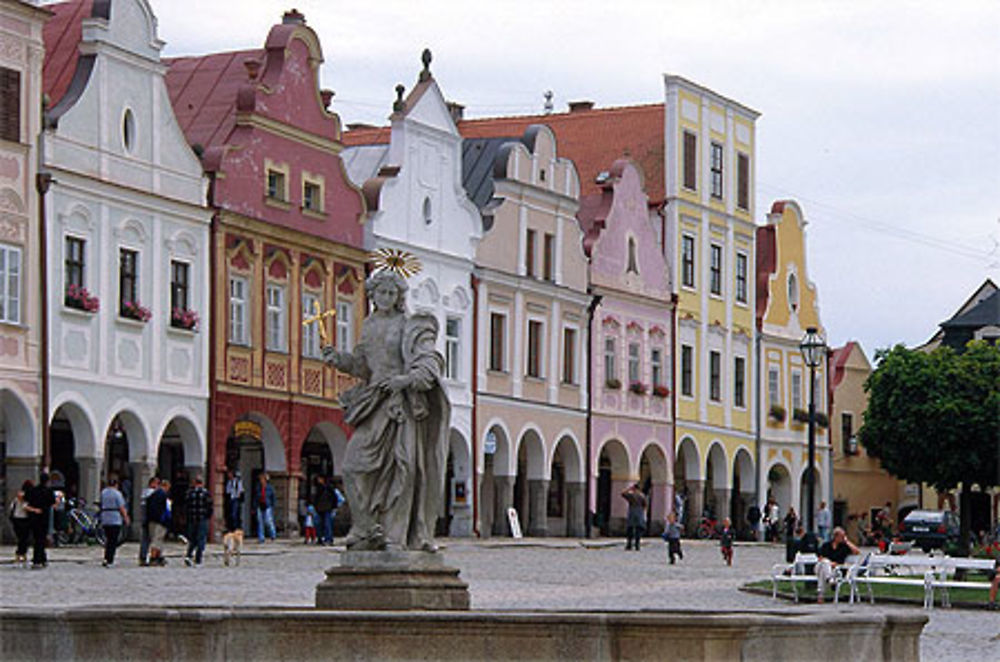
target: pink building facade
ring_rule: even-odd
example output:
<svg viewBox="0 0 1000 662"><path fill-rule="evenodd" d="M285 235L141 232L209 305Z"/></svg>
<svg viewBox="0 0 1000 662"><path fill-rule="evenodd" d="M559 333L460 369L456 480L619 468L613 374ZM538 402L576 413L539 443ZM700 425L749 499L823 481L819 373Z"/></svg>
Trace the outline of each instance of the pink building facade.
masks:
<svg viewBox="0 0 1000 662"><path fill-rule="evenodd" d="M621 533L625 529L626 501L619 495L630 484L638 482L649 498L647 532L660 532L673 499L673 303L669 269L650 220L642 172L631 161L620 159L597 177L602 191L583 197L578 217L585 233L584 248L590 259L589 274L592 293L598 301L591 320L591 412L589 454L590 474L596 481L589 506L596 525L604 535Z"/></svg>

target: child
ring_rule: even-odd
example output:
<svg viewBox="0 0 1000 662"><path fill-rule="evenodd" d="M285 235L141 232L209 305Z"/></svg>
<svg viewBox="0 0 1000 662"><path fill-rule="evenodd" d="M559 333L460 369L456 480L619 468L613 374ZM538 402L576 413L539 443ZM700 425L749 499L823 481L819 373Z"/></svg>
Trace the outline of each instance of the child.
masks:
<svg viewBox="0 0 1000 662"><path fill-rule="evenodd" d="M306 508L306 512L304 520L304 536L306 544L317 542L317 537L315 524L317 520L317 512L313 504L308 504Z"/></svg>
<svg viewBox="0 0 1000 662"><path fill-rule="evenodd" d="M669 564L675 564L675 557L683 558L683 554L681 550L680 541L681 532L680 527L677 523L677 517L675 513L671 512L668 516L666 528L662 538L668 543Z"/></svg>
<svg viewBox="0 0 1000 662"><path fill-rule="evenodd" d="M727 517L722 520L722 529L720 539L721 553L728 566L732 566L734 532L731 527L731 519Z"/></svg>

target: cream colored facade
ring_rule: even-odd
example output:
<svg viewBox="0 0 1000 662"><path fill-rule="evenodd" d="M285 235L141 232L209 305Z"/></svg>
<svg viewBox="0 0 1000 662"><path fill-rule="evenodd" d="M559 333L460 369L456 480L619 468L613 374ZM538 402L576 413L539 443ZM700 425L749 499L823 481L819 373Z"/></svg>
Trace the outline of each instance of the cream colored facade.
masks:
<svg viewBox="0 0 1000 662"><path fill-rule="evenodd" d="M759 113L679 76L665 76L666 128L665 139L666 211L665 253L674 271L672 280L678 297L675 364L676 432L675 490L688 498L685 513L689 531L706 508L719 518L731 515L739 525L756 492L753 423L753 372L755 227L754 219L755 123Z"/></svg>
<svg viewBox="0 0 1000 662"><path fill-rule="evenodd" d="M43 52L42 29L49 12L19 0L1 0L0 5L0 69L4 84L4 114L3 131L0 135L0 470L0 495L7 504L25 478L35 478L42 459L41 410L41 323L39 213L36 189L37 139L40 129Z"/></svg>
<svg viewBox="0 0 1000 662"><path fill-rule="evenodd" d="M483 535L508 533L507 508L516 508L522 530L529 535L583 535L585 504L585 447L586 425L587 262L582 247L582 233L575 218L579 202L579 181L573 163L558 156L554 134L545 126L531 126L521 140L506 141L497 151L493 176L495 208L491 225L478 246L477 259L477 399L476 408L478 512L478 531Z"/></svg>
<svg viewBox="0 0 1000 662"><path fill-rule="evenodd" d="M799 205L791 200L774 203L766 225L758 231L758 337L759 392L761 399L759 411L761 504L770 496L775 499L783 516L791 506L803 518L806 510L806 474L808 466L808 414L810 391L810 368L804 364L799 345L808 327L815 327L824 338L825 333L820 319L816 288L809 279L806 266L805 235L806 219ZM821 500L830 503L830 448L827 427L817 424L815 461L816 477L814 500L817 510ZM815 369L815 404L817 413L827 413L826 361Z"/></svg>
<svg viewBox="0 0 1000 662"><path fill-rule="evenodd" d="M883 470L878 460L869 456L864 448L857 440L857 433L863 422L863 414L868 405L864 384L873 369L859 343L851 341L845 347L835 350L831 359L831 401L830 432L833 469L833 511L836 524L844 524L851 539L859 540L859 529L872 520L871 512L880 508L887 502L903 507L916 504L916 486L906 486Z"/></svg>

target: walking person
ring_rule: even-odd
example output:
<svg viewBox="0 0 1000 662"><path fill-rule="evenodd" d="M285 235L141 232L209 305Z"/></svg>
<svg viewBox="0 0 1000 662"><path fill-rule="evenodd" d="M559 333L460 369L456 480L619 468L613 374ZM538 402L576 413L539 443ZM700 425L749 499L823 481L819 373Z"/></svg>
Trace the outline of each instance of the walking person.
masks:
<svg viewBox="0 0 1000 662"><path fill-rule="evenodd" d="M317 543L323 543L317 537L317 532L316 525L318 518L318 514L313 504L308 504L305 508L305 514L303 520L304 544Z"/></svg>
<svg viewBox="0 0 1000 662"><path fill-rule="evenodd" d="M821 501L819 509L816 513L816 522L820 543L829 541L829 537L832 525L832 515L825 501Z"/></svg>
<svg viewBox="0 0 1000 662"><path fill-rule="evenodd" d="M732 566L733 552L733 546L735 533L732 527L730 518L726 517L722 519L722 527L720 535L720 548L723 558L728 566Z"/></svg>
<svg viewBox="0 0 1000 662"><path fill-rule="evenodd" d="M259 477L259 484L256 492L258 535L259 543L263 544L265 540L265 528L268 537L273 542L276 537L276 533L273 514L273 510L275 503L275 492L269 481L269 477L267 473L262 472Z"/></svg>
<svg viewBox="0 0 1000 662"><path fill-rule="evenodd" d="M786 542L792 539L795 531L799 524L799 520L794 508L790 506L783 520L785 537Z"/></svg>
<svg viewBox="0 0 1000 662"><path fill-rule="evenodd" d="M760 508L754 503L747 509L746 517L750 530L751 539L755 541L757 540L758 529L762 515Z"/></svg>
<svg viewBox="0 0 1000 662"><path fill-rule="evenodd" d="M10 504L8 513L14 529L16 539L15 564L22 568L27 567L27 550L31 535L30 514L26 495L33 488L33 483L30 479L26 479Z"/></svg>
<svg viewBox="0 0 1000 662"><path fill-rule="evenodd" d="M318 543L324 545L332 545L333 539L333 518L339 503L338 494L332 484L325 476L320 475L316 477L317 487L317 493L315 507L318 519L317 528Z"/></svg>
<svg viewBox="0 0 1000 662"><path fill-rule="evenodd" d="M149 552L148 565L155 566L162 566L166 564L162 549L170 522L169 499L167 493L169 482L165 481L157 485L156 489L147 497L144 512L146 529L148 533Z"/></svg>
<svg viewBox="0 0 1000 662"><path fill-rule="evenodd" d="M107 568L114 567L115 554L118 546L123 526L129 524L129 519L126 507L125 497L118 489L118 481L117 476L111 475L106 486L102 491L99 498L100 506L99 520L105 535L105 551L102 565Z"/></svg>
<svg viewBox="0 0 1000 662"><path fill-rule="evenodd" d="M55 501L55 496L49 485L49 475L43 471L40 475L38 484L32 487L26 494L27 505L26 509L29 513L29 525L33 539L33 546L32 569L41 569L47 567L46 543L49 528L51 509Z"/></svg>
<svg viewBox="0 0 1000 662"><path fill-rule="evenodd" d="M668 515L666 527L663 536L664 540L667 542L668 548L669 564L675 564L675 558L679 558L683 561L683 554L681 548L681 530L676 513L673 512Z"/></svg>
<svg viewBox="0 0 1000 662"><path fill-rule="evenodd" d="M224 505L227 531L234 531L243 528L242 523L242 506L245 496L243 482L239 470L229 469L227 473L227 478L224 495L225 499Z"/></svg>
<svg viewBox="0 0 1000 662"><path fill-rule="evenodd" d="M148 497L155 492L159 485L159 477L153 476L149 480L141 495L141 506L139 518L140 528L139 566L148 566L150 541L149 528L147 522L146 510Z"/></svg>
<svg viewBox="0 0 1000 662"><path fill-rule="evenodd" d="M626 527L626 533L627 539L626 550L634 549L639 552L640 546L640 539L645 530L645 514L647 502L646 496L642 492L638 483L633 484L620 495L627 500L628 505Z"/></svg>
<svg viewBox="0 0 1000 662"><path fill-rule="evenodd" d="M773 498L769 497L765 510L766 535L765 538L771 542L778 542L779 534L779 526L780 512L778 504Z"/></svg>
<svg viewBox="0 0 1000 662"><path fill-rule="evenodd" d="M201 474L196 474L192 486L185 495L185 510L188 534L188 545L185 557L185 565L192 566L192 554L194 554L193 564L201 567L204 550L207 540L209 520L212 514L212 502L210 494L204 487Z"/></svg>

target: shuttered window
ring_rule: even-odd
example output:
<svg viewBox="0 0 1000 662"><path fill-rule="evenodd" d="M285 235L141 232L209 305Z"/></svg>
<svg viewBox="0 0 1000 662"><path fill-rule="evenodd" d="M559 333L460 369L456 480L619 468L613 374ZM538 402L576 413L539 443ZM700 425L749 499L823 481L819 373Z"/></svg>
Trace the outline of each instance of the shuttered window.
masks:
<svg viewBox="0 0 1000 662"><path fill-rule="evenodd" d="M738 207L745 210L749 210L749 158L747 155L740 153L737 158L737 203Z"/></svg>
<svg viewBox="0 0 1000 662"><path fill-rule="evenodd" d="M20 72L0 66L0 138L12 142L20 142L20 105L21 101L20 84Z"/></svg>

